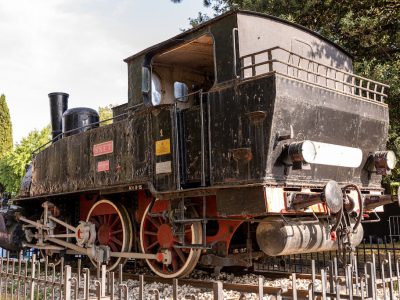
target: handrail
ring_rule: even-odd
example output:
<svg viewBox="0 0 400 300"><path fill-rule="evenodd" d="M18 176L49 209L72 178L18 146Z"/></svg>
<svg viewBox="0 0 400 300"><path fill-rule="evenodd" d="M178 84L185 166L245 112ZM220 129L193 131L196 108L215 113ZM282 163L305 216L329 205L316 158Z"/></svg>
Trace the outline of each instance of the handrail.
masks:
<svg viewBox="0 0 400 300"><path fill-rule="evenodd" d="M95 122L76 128L63 132L62 132L53 138L49 141L44 144L43 144L31 152L33 158L37 153L39 151L46 146L58 140L58 138L63 136L63 134L71 133L72 132L89 127L91 127L94 125L96 125L107 122L108 121L116 119L123 116L128 115L128 113L124 113L117 115L117 116Z"/></svg>
<svg viewBox="0 0 400 300"><path fill-rule="evenodd" d="M120 118L120 117L128 115L128 113L122 113L116 116L95 122L76 128L63 132L62 132L53 138L49 141L41 145L38 148L34 149L31 153L33 158L37 153L39 151L48 145L58 140L58 138L63 136L63 134L71 133L72 132L89 127L107 122L116 119ZM175 100L182 99L196 94L200 94L202 93L202 89L189 93L186 95L182 97L175 98ZM141 103L134 106L131 106L127 108L127 110L135 108L135 107L143 105L143 103Z"/></svg>
<svg viewBox="0 0 400 300"><path fill-rule="evenodd" d="M274 69L273 64L278 63L286 66L286 75L327 88L344 93L371 100L379 101L377 99L378 96L381 103L388 97L385 92L385 88L389 88L389 85L384 84L325 64L317 62L279 46L276 46L271 48L245 55L240 57L241 65L240 69L242 78L249 78L261 74L256 74L256 68L261 66L268 65L268 71L262 72L261 75L270 72L285 73L281 71ZM273 56L275 50L280 50L288 55L287 62ZM266 53L268 54L268 59L256 63L256 57ZM246 76L245 71L251 68L251 76ZM300 78L299 74L306 73L306 79ZM325 84L318 83L321 79L325 80ZM245 64L246 59L250 59L251 63ZM334 87L329 86L329 82L333 83ZM294 59L298 60L297 64L293 63ZM300 65L305 62L306 68ZM342 88L338 88L338 85L342 85Z"/></svg>
<svg viewBox="0 0 400 300"><path fill-rule="evenodd" d="M277 59L273 59L268 61L254 64L254 65L243 67L241 68L242 70L247 69L253 67L261 66L267 64L273 63L275 62L284 64L290 67L296 68L296 69L310 73L317 76L343 84L349 87L351 87L355 86L355 85L348 82L333 78L322 74L318 74L312 73L312 71L307 70L303 68L295 66L295 65L287 63ZM372 91L362 86L356 86L358 89L367 91L371 92ZM375 93L382 96L388 96L385 94L377 91L373 93ZM382 86L387 87L387 85L382 84L378 83L380 84L376 84ZM358 75L351 75L355 77ZM319 86L321 84L315 83ZM362 79L365 80L367 79Z"/></svg>

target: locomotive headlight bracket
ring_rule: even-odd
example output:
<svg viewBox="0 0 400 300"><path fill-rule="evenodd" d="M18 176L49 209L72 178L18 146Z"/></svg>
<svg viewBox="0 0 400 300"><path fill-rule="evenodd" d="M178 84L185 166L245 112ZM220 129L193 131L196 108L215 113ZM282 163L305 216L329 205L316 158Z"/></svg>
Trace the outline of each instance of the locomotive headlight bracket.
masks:
<svg viewBox="0 0 400 300"><path fill-rule="evenodd" d="M342 209L343 205L343 194L342 190L337 182L333 180L329 180L325 186L322 193L306 192L298 192L287 194L287 199L288 201L287 206L289 210L302 210L307 209L316 204L324 203L330 211L330 213L335 214L339 213Z"/></svg>
<svg viewBox="0 0 400 300"><path fill-rule="evenodd" d="M395 168L397 163L397 159L395 154L393 151L389 150L387 151L378 151L371 155L369 159L368 170L371 173L376 173L379 175L386 175L391 173L391 170Z"/></svg>

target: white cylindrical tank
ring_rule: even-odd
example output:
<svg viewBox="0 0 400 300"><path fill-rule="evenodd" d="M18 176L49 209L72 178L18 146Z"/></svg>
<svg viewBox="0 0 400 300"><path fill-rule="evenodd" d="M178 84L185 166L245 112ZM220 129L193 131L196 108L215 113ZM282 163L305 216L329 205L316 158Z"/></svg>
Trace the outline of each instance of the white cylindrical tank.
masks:
<svg viewBox="0 0 400 300"><path fill-rule="evenodd" d="M270 217L265 219L264 222L259 223L256 232L257 243L262 251L269 256L276 256L315 252L326 251L333 251L338 249L338 241L331 238L329 224L325 221L320 220L319 222L311 223L302 223L301 221L293 220L288 223L279 218ZM356 246L361 243L363 236L363 230L362 226L358 226L356 232L352 233L350 240L352 245Z"/></svg>

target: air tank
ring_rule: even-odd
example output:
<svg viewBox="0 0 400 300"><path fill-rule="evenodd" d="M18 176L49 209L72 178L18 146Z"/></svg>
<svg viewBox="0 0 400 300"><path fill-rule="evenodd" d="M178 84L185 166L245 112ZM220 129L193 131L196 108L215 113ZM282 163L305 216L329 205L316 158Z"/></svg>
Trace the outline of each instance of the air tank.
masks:
<svg viewBox="0 0 400 300"><path fill-rule="evenodd" d="M99 123L99 117L98 113L94 109L82 107L75 108L69 109L65 111L62 117L62 127L63 137L71 136L72 135L90 130L99 126L98 121Z"/></svg>
<svg viewBox="0 0 400 300"><path fill-rule="evenodd" d="M52 128L52 134L53 142L57 141L57 140L61 139L62 127L62 118L63 114L68 108L68 102L69 94L61 92L54 92L49 94L48 94L50 105L51 124Z"/></svg>
<svg viewBox="0 0 400 300"><path fill-rule="evenodd" d="M296 220L286 222L279 218L265 218L265 222L259 223L256 232L256 236L257 242L261 250L266 254L270 256L276 256L296 254L325 251L333 251L338 249L338 241L331 239L329 224L323 220L316 222L303 222ZM358 226L357 231L351 234L350 242L354 247L360 244L363 238L363 230L362 226Z"/></svg>

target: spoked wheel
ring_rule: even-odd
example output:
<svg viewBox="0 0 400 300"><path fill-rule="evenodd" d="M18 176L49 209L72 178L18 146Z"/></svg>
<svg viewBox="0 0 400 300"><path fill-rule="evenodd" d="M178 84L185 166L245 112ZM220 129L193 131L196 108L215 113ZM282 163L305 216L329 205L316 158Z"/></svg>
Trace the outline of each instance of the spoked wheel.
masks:
<svg viewBox="0 0 400 300"><path fill-rule="evenodd" d="M154 204L154 207L149 215L150 204L147 208L143 216L140 229L140 239L142 252L154 254L161 252L161 250L167 250L171 251L172 261L168 266L155 260L146 260L148 265L154 273L161 277L168 278L183 277L191 273L195 267L200 257L201 249L179 248L175 246L182 245L179 237L174 235L172 225L167 217L161 216L160 211L157 207L158 201ZM183 232L185 232L184 236L185 244L201 244L202 240L202 227L200 223L186 224ZM190 208L191 217L196 217L198 216L194 209Z"/></svg>
<svg viewBox="0 0 400 300"><path fill-rule="evenodd" d="M132 245L133 234L132 233L132 224L128 213L123 205L117 204L107 200L102 200L95 203L90 210L86 220L95 224L96 232L96 245L104 245L109 246L112 252L130 252ZM113 270L120 264L124 264L128 259L111 257L107 265L107 270ZM91 258L92 263L97 266L97 262Z"/></svg>

